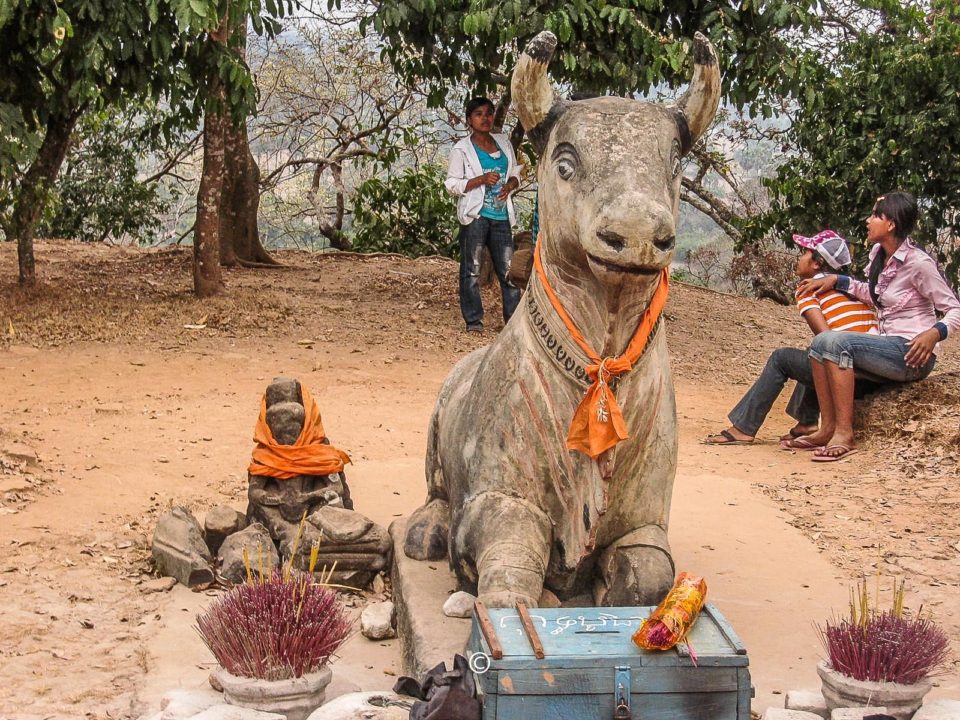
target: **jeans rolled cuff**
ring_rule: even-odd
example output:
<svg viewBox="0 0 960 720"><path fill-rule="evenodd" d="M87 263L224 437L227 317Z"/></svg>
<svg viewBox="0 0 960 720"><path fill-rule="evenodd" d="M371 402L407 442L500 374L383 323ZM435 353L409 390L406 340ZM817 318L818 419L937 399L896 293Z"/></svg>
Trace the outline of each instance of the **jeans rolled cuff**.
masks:
<svg viewBox="0 0 960 720"><path fill-rule="evenodd" d="M814 360L821 363L828 362L832 362L842 369L852 369L854 366L853 357L847 351L842 351L838 354L827 352L821 352L811 348L808 352L809 357Z"/></svg>

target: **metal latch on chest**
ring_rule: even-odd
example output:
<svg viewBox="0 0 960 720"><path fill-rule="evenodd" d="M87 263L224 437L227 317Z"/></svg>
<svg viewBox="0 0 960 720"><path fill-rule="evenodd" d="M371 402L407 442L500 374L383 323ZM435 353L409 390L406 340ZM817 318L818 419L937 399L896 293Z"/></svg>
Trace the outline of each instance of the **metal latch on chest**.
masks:
<svg viewBox="0 0 960 720"><path fill-rule="evenodd" d="M631 670L630 666L615 666L614 693L614 707L613 720L633 720L633 716L631 712Z"/></svg>

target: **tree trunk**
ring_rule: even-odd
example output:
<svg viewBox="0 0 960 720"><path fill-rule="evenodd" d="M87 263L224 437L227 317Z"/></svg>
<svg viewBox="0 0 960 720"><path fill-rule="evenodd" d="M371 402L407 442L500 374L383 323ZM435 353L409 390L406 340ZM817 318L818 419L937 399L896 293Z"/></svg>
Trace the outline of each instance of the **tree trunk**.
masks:
<svg viewBox="0 0 960 720"><path fill-rule="evenodd" d="M237 125L228 118L224 125L224 173L220 219L220 263L228 267L239 264L279 265L267 252L261 242L258 229L259 187L260 171L250 149L245 120ZM242 15L233 29L235 36L234 51L243 59L246 54L246 15Z"/></svg>
<svg viewBox="0 0 960 720"><path fill-rule="evenodd" d="M274 265L278 264L267 252L262 245L258 229L258 212L260 196L259 182L260 172L250 149L245 125L236 126L227 121L225 131L225 170L220 224L221 238L220 258L223 265L233 265L244 262Z"/></svg>
<svg viewBox="0 0 960 720"><path fill-rule="evenodd" d="M33 249L33 242L36 226L45 208L49 192L63 163L69 147L70 136L82 112L78 110L68 115L58 115L50 117L46 125L44 138L36 158L27 170L20 184L19 191L10 223L10 234L17 239L18 253L19 283L25 286L35 286L36 280L35 259Z"/></svg>
<svg viewBox="0 0 960 720"><path fill-rule="evenodd" d="M219 96L220 101L206 111L204 119L203 162L198 192L194 240L193 267L194 291L197 297L203 298L218 294L223 287L220 266L220 244L221 208L223 204L224 164L224 150L225 128L230 122L226 115L223 87L218 81L214 87L215 94Z"/></svg>

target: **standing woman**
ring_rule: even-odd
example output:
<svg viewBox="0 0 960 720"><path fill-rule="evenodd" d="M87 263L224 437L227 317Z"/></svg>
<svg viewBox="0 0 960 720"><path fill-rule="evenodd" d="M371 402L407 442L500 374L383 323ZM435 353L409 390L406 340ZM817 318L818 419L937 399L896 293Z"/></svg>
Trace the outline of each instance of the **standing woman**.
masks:
<svg viewBox="0 0 960 720"><path fill-rule="evenodd" d="M507 135L491 133L495 111L493 103L483 96L468 100L465 110L466 122L472 134L456 143L451 152L445 185L448 191L459 197L457 213L461 227L459 236L460 250L459 301L467 331L478 333L483 331L483 311L479 280L482 249L488 247L501 288L504 322L508 321L519 303L520 291L509 283L507 277L513 252L512 226L516 223L511 195L519 186L519 167Z"/></svg>
<svg viewBox="0 0 960 720"><path fill-rule="evenodd" d="M877 308L880 335L828 331L815 336L809 351L814 380L821 411L821 428L805 438L811 446L823 446L814 451L813 460L823 462L836 461L856 452L852 423L854 376L860 374L895 382L915 381L926 377L934 367L940 342L960 330L960 301L940 273L934 260L908 237L916 225L918 210L916 199L906 192L892 192L878 198L866 223L868 240L874 243L870 253L868 281L861 282L842 275L830 275L802 282L799 292L815 292L835 287Z"/></svg>

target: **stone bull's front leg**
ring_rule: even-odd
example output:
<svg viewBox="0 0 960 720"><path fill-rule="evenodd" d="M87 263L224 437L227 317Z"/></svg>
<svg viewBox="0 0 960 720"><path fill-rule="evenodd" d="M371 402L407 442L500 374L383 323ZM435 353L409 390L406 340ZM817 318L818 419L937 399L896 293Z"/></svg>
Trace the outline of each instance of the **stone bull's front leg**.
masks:
<svg viewBox="0 0 960 720"><path fill-rule="evenodd" d="M464 506L451 559L462 585L477 592L480 600L492 607L512 607L520 600L533 608L538 605L542 592L550 551L551 533L549 520L545 514L528 501L496 492L484 492L468 500Z"/></svg>
<svg viewBox="0 0 960 720"><path fill-rule="evenodd" d="M594 585L594 601L598 606L643 606L658 605L673 585L675 570L666 533L659 525L646 525L628 533L611 544L601 553Z"/></svg>

